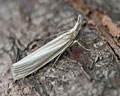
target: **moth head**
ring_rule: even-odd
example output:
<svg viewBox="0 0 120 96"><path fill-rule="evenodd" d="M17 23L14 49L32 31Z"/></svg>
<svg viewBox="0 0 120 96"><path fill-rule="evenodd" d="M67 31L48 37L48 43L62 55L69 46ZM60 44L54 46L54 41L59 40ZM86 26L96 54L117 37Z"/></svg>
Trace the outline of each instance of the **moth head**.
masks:
<svg viewBox="0 0 120 96"><path fill-rule="evenodd" d="M78 20L76 21L80 22L82 18L82 16L80 15L78 15Z"/></svg>

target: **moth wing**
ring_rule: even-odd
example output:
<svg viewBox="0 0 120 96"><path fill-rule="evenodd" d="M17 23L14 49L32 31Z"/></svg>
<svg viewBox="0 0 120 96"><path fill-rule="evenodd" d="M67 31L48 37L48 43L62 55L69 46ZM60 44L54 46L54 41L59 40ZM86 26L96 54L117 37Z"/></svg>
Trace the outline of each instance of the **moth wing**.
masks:
<svg viewBox="0 0 120 96"><path fill-rule="evenodd" d="M13 74L13 78L16 80L24 77L36 71L40 68L47 64L49 62L61 53L71 44L69 35L65 34L62 34L62 35L53 40L37 50L24 58L17 62L18 63L13 64L12 69Z"/></svg>

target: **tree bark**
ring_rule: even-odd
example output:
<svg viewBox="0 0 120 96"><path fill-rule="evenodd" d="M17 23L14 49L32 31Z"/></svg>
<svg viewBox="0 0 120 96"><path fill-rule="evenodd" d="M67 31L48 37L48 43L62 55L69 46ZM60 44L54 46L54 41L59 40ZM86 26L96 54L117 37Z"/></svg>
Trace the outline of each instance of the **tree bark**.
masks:
<svg viewBox="0 0 120 96"><path fill-rule="evenodd" d="M0 95L5 96L19 96L17 95L26 96L75 96L119 96L120 92L119 82L120 80L120 31L119 27L120 13L119 0L112 0L108 2L110 0L35 0L19 0L15 1L13 0L9 1L7 0L5 1L1 1L0 6L3 10L0 10L0 18L1 16L0 23L0 61ZM10 67L13 63L18 61L34 51L48 42L52 39L54 39L54 34L67 30L73 27L76 21L78 14L82 14L85 19L87 20L86 25L82 30L79 37L81 44L87 48L93 49L95 51L87 51L83 49L77 45L74 45L66 50L61 57L57 62L55 68L50 68L54 62L54 60L49 63L45 66L34 73L22 79L15 81L13 81ZM53 36L53 37L49 39L50 36Z"/></svg>

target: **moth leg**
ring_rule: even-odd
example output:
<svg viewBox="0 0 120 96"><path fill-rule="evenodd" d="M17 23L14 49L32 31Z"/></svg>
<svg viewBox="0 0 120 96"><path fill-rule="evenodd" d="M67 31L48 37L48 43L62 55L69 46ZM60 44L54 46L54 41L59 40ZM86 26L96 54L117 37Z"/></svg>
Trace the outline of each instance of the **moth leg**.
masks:
<svg viewBox="0 0 120 96"><path fill-rule="evenodd" d="M72 64L77 64L79 66L83 73L87 78L87 79L91 81L92 79L92 77L86 72L82 66L83 65L78 62L69 58L64 56L65 59L69 62L74 63Z"/></svg>
<svg viewBox="0 0 120 96"><path fill-rule="evenodd" d="M54 62L51 68L53 68L56 64L56 63L62 54L63 54L66 49L61 53L60 53Z"/></svg>
<svg viewBox="0 0 120 96"><path fill-rule="evenodd" d="M90 42L98 38L97 35L96 37L89 40L80 40L78 41L85 42Z"/></svg>
<svg viewBox="0 0 120 96"><path fill-rule="evenodd" d="M83 73L88 79L89 80L91 81L92 80L92 76L91 78L90 75L85 71L83 67L81 67L81 69Z"/></svg>
<svg viewBox="0 0 120 96"><path fill-rule="evenodd" d="M82 67L82 64L81 64L75 60L73 60L65 56L63 56L68 62L78 65L80 67Z"/></svg>
<svg viewBox="0 0 120 96"><path fill-rule="evenodd" d="M58 55L58 56L54 62L51 68L49 69L52 69L56 64L56 63L62 54L63 52L62 53Z"/></svg>
<svg viewBox="0 0 120 96"><path fill-rule="evenodd" d="M76 40L75 40L72 45L76 43L81 47L84 49L88 51L93 51L93 50L86 48L79 42Z"/></svg>

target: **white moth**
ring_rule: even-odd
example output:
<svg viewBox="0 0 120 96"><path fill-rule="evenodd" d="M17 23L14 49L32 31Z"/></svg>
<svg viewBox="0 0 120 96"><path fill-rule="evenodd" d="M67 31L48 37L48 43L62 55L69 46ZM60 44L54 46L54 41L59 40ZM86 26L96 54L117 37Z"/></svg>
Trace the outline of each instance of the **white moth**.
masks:
<svg viewBox="0 0 120 96"><path fill-rule="evenodd" d="M56 57L62 54L68 47L72 45L76 42L79 44L79 45L81 44L77 42L79 41L76 41L76 37L77 37L78 34L80 29L81 29L82 19L83 19L81 15L80 16L79 14L78 19L74 27L70 30L65 33L64 33L51 41L40 48L24 58L17 62L12 65L12 71L13 79L16 80L17 80L26 76L27 76L36 71L45 65Z"/></svg>

